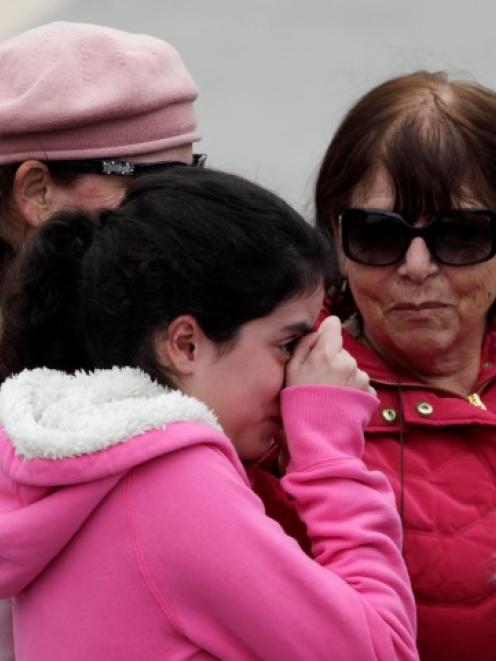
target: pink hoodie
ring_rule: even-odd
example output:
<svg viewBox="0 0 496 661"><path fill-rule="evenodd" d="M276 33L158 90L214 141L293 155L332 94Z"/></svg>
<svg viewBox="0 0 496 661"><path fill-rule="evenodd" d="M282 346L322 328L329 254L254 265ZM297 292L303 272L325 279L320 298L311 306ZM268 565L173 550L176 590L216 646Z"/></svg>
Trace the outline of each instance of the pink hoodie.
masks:
<svg viewBox="0 0 496 661"><path fill-rule="evenodd" d="M282 394L282 413L292 460L282 485L296 503L313 543L314 561L264 513L262 502L250 489L245 472L231 444L208 409L199 401L162 388L136 369L116 369L72 376L44 369L25 372L5 382L0 394L0 597L13 596L16 661L114 661L202 659L329 660L358 661L416 659L414 604L400 550L400 527L391 490L381 473L367 471L362 462L363 430L377 402L370 394L345 388L316 386L287 388Z"/></svg>

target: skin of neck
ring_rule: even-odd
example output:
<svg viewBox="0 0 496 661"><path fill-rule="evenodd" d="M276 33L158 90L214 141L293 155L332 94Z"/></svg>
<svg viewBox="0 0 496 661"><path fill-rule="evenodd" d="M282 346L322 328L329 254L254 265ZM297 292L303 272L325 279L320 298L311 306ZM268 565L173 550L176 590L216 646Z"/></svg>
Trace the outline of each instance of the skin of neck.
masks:
<svg viewBox="0 0 496 661"><path fill-rule="evenodd" d="M485 329L474 329L457 343L457 345L435 353L423 352L416 347L416 352L411 356L393 349L386 351L380 345L364 328L363 334L359 339L364 344L375 351L394 369L395 366L410 374L413 382L424 384L430 387L447 391L465 398L472 393L480 371L481 352Z"/></svg>

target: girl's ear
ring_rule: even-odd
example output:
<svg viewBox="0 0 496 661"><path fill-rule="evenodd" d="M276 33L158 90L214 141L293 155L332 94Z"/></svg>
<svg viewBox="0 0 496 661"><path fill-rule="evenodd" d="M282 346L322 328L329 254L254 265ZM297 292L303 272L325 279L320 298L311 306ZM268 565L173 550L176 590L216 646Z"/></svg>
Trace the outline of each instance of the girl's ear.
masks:
<svg viewBox="0 0 496 661"><path fill-rule="evenodd" d="M164 331L158 331L153 339L154 352L159 364L168 369L179 378L193 375L197 370L202 352L202 347L207 339L196 319L190 315L181 315L173 320Z"/></svg>

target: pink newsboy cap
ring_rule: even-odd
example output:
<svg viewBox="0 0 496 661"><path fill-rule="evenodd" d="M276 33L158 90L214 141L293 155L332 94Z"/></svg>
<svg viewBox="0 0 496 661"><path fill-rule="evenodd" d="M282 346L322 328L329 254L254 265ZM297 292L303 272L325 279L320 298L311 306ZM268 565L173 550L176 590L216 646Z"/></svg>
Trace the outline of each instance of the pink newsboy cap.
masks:
<svg viewBox="0 0 496 661"><path fill-rule="evenodd" d="M151 36L129 33L101 26L79 23L55 22L20 34L0 44L0 165L30 159L53 160L78 159L145 154L189 144L200 139L192 104L199 92L176 50L166 42Z"/></svg>

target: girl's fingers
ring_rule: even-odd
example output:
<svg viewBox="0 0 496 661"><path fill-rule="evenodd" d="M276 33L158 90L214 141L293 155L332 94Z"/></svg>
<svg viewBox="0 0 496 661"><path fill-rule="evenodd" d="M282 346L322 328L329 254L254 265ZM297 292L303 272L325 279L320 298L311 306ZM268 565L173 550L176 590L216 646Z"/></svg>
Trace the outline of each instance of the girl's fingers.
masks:
<svg viewBox="0 0 496 661"><path fill-rule="evenodd" d="M317 331L308 334L301 338L296 345L296 346L289 362L288 363L287 368L294 370L297 369L307 360L308 356L318 342L319 336Z"/></svg>
<svg viewBox="0 0 496 661"><path fill-rule="evenodd" d="M318 330L317 333L321 339L322 344L325 345L327 352L332 356L342 349L342 338L341 323L338 317L334 316L330 316L323 321Z"/></svg>
<svg viewBox="0 0 496 661"><path fill-rule="evenodd" d="M370 381L367 373L358 368L356 361L342 346L341 324L339 318L331 316L324 320L319 329L302 338L295 348L293 355L287 365L286 374L286 385L321 384L342 385L364 390L370 390Z"/></svg>

